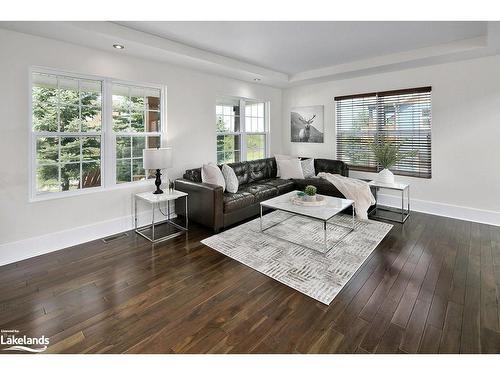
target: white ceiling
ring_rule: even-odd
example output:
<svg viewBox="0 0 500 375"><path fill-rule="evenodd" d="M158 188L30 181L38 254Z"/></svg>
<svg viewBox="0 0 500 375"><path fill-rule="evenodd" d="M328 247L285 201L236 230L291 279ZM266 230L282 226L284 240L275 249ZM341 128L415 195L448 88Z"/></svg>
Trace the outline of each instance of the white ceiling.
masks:
<svg viewBox="0 0 500 375"><path fill-rule="evenodd" d="M315 22L220 22L216 21L188 22L182 21L172 22L162 21L158 22L140 21L138 22L118 22L124 26L238 60L292 75L302 72L379 56L439 45L485 35L487 31L487 22L357 22L337 21Z"/></svg>
<svg viewBox="0 0 500 375"><path fill-rule="evenodd" d="M247 81L278 87L287 87L313 82L341 79L486 56L500 54L500 22L369 22L365 21L291 22L274 21L264 22L206 22L191 21L175 22L170 21L154 22L105 22L101 21L79 22L22 22L6 21L0 23L0 28L8 29L107 51L116 54L133 56L168 63ZM111 46L116 43L124 44L126 49L118 51Z"/></svg>

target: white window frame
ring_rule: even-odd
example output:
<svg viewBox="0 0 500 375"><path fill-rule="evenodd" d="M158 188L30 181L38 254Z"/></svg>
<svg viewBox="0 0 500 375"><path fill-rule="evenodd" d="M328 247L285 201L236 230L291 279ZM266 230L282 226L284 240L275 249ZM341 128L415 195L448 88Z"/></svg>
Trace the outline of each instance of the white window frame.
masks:
<svg viewBox="0 0 500 375"><path fill-rule="evenodd" d="M216 135L216 147L215 151L216 163L217 161L217 135L240 135L240 141L239 149L240 153L240 162L247 161L247 135L265 135L264 159L270 156L270 105L269 101L263 100L238 97L225 96L219 95L214 106L215 118L214 124L217 124L217 119L216 106L225 101L223 100L234 101L239 101L240 112L239 116L240 120L240 132L221 132L215 131ZM246 102L251 103L264 103L264 132L257 132L247 131L246 117Z"/></svg>
<svg viewBox="0 0 500 375"><path fill-rule="evenodd" d="M30 139L29 156L29 201L33 202L63 198L135 186L147 185L151 183L148 179L121 183L116 183L116 135L113 131L112 106L112 93L111 88L112 84L118 84L156 89L160 89L160 120L161 128L159 133L154 133L155 136L160 136L160 143L163 147L166 141L167 125L166 109L167 105L165 85L161 85L153 83L126 81L108 77L85 74L36 66L30 66L29 71L28 87L29 129ZM93 80L101 81L102 93L102 120L100 133L88 132L71 133L67 132L37 132L33 130L33 104L32 100L33 78L34 73L48 74L62 76L70 78ZM74 134L81 136L101 136L101 186L81 189L48 193L37 193L36 178L36 141L39 136L70 136ZM148 132L134 134L148 136Z"/></svg>
<svg viewBox="0 0 500 375"><path fill-rule="evenodd" d="M111 124L110 129L110 133L112 134L113 152L112 158L115 160L111 169L111 177L109 183L120 186L125 185L136 184L142 181L117 182L116 173L116 164L117 160L116 155L116 137L145 137L146 139L151 136L156 137L160 136L160 145L162 145L165 138L165 133L164 129L165 125L163 118L163 113L165 112L163 100L164 96L164 92L160 86L144 85L117 80L111 80L108 87L110 93L108 100L111 100L110 107L110 120ZM130 90L131 87L140 88L144 88L146 89L151 88L160 90L160 132L129 132L115 131L113 130L112 97L112 85L128 86Z"/></svg>

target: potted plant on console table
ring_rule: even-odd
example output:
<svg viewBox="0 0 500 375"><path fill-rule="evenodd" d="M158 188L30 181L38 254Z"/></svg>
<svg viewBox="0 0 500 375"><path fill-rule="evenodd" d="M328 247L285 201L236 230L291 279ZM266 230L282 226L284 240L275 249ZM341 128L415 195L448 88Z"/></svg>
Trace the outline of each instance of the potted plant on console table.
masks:
<svg viewBox="0 0 500 375"><path fill-rule="evenodd" d="M376 181L385 184L394 184L394 174L389 169L404 159L409 157L413 157L417 155L416 151L405 152L401 151L402 142L399 142L387 140L380 140L372 143L371 147L376 160L383 170L379 172Z"/></svg>

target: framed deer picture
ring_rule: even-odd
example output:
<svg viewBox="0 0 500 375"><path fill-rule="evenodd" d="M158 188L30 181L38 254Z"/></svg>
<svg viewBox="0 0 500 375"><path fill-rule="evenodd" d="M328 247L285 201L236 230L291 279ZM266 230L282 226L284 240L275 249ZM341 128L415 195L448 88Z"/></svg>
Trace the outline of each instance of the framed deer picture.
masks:
<svg viewBox="0 0 500 375"><path fill-rule="evenodd" d="M291 109L291 142L310 143L324 143L324 105L319 105L317 106L297 107Z"/></svg>

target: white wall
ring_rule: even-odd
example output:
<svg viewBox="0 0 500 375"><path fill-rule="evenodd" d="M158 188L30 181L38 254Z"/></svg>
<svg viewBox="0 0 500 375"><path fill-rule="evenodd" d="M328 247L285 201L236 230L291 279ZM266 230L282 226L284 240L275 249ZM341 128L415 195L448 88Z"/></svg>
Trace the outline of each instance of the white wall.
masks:
<svg viewBox="0 0 500 375"><path fill-rule="evenodd" d="M216 155L215 126L215 101L217 95L239 96L270 101L271 115L271 152L281 152L281 90L273 88L207 74L161 63L127 57L117 51L106 52L0 29L0 161L0 264L5 263L4 259L7 252L16 259L23 256L12 253L26 251L30 254L39 253L90 239L91 233L96 237L131 228L131 197L133 192L152 189L143 187L121 188L103 192L32 203L28 202L29 130L29 66L39 66L92 75L104 76L131 81L163 84L167 86L167 143L174 147L174 169L170 173L170 177L179 177L185 169L199 166L204 162L215 161ZM77 237L74 231L59 233L67 242L58 241L51 233L73 229L82 228ZM27 245L33 247L30 251L26 250Z"/></svg>
<svg viewBox="0 0 500 375"><path fill-rule="evenodd" d="M303 156L336 158L334 96L425 86L432 86L432 179L407 178L396 175L396 180L410 182L413 207L417 210L500 225L500 107L500 56L491 57L399 71L345 80L314 84L287 89L283 93L283 149L286 153ZM295 106L317 105L325 105L325 142L321 144L290 143L290 109ZM352 172L351 176L371 178L374 174ZM393 197L381 197L392 202Z"/></svg>

